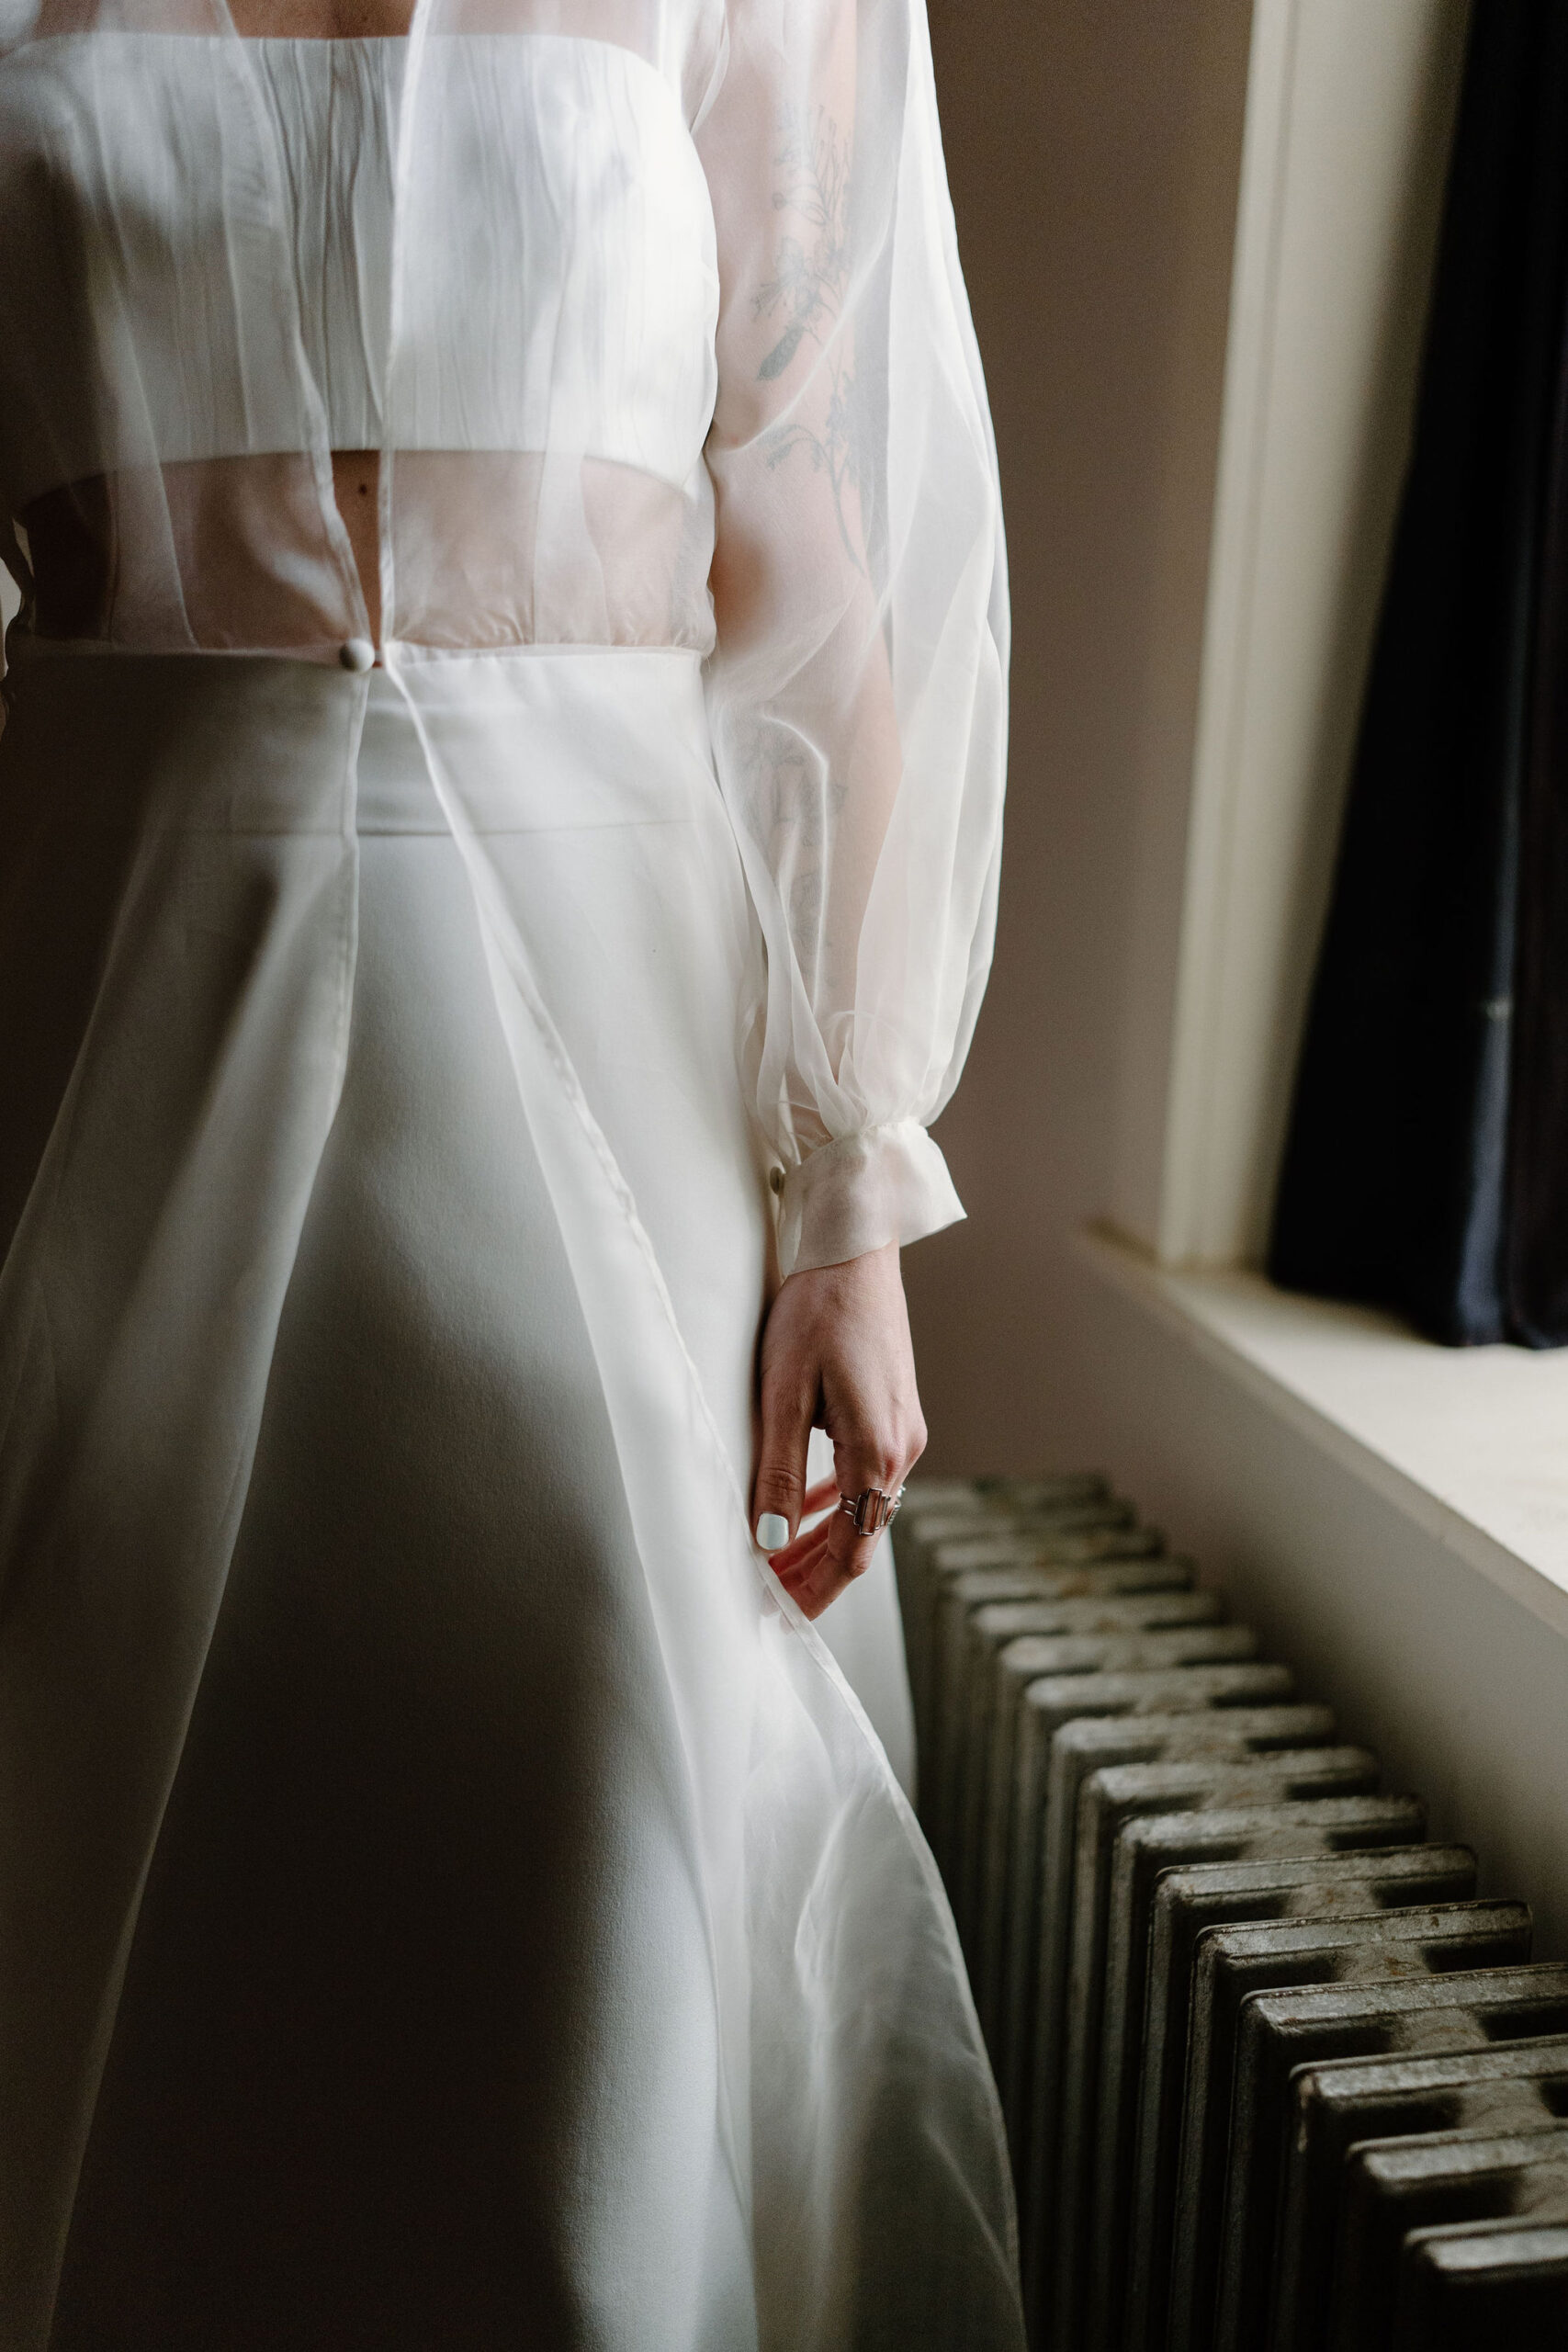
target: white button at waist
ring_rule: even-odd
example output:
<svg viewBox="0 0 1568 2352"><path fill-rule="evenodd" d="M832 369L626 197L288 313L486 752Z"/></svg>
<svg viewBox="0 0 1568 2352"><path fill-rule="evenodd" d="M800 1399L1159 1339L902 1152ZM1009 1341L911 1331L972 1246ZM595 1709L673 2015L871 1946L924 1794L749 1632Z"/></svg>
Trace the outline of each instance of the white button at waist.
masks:
<svg viewBox="0 0 1568 2352"><path fill-rule="evenodd" d="M354 637L344 641L340 648L339 660L344 669L355 673L367 673L374 665L376 658L374 646L367 639Z"/></svg>

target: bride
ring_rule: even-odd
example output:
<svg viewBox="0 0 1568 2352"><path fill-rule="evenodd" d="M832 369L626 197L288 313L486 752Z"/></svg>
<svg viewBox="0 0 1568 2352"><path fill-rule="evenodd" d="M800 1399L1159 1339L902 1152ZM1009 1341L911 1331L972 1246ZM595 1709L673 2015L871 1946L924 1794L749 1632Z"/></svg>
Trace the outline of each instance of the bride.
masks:
<svg viewBox="0 0 1568 2352"><path fill-rule="evenodd" d="M999 841L1007 612L993 451L944 185L921 0L51 0L8 2L0 48L0 546L23 603L7 641L0 810L0 2335L5 2352L367 2352L511 2345L662 2352L1019 2345L1010 2196L993 2092L942 1893L877 1736L815 1620L855 1579L854 1676L880 1712L897 1653L877 1534L923 1442L897 1253L962 1213L927 1126L955 1083L985 981Z"/></svg>

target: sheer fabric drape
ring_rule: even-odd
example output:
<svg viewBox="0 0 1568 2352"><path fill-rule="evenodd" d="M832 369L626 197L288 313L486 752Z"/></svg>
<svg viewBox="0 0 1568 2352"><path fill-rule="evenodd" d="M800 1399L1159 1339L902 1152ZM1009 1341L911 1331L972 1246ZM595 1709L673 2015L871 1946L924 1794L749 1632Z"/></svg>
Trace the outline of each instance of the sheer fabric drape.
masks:
<svg viewBox="0 0 1568 2352"><path fill-rule="evenodd" d="M923 17L912 1L423 0L395 76L386 345L367 365L379 409L382 659L411 712L470 885L500 1019L601 1375L689 1781L688 1890L707 1923L714 2063L712 2273L682 2343L780 2346L1018 2343L1007 2159L951 1921L919 1833L852 1695L750 1546L745 1510L754 1297L723 1306L694 1250L667 1105L709 1100L669 1038L739 1067L734 1106L698 1138L758 1237L750 1281L929 1231L960 1212L926 1123L947 1097L967 1043L988 956L999 825L1006 621L994 463L942 172ZM117 1989L232 1544L295 1238L341 1083L354 961L353 755L365 690L337 662L370 621L333 490L328 406L312 368L273 98L215 0L48 6L0 60L0 479L34 627L16 646L17 711L33 693L35 775L49 766L62 663L94 665L56 806L17 804L7 873L38 926L92 878L74 1048L36 1085L36 1156L0 1286L0 1524L21 1642L0 1635L0 1758L17 1809L40 1826L6 1874L0 1954L19 2020L47 1975L64 2026L0 2080L0 2143L26 2152L2 2254L18 2346L40 2345ZM651 981L637 945L648 893L678 894L689 950ZM160 1088L127 1125L116 1107L156 1038ZM136 671L120 743L110 664Z"/></svg>
<svg viewBox="0 0 1568 2352"><path fill-rule="evenodd" d="M947 1100L968 1044L988 962L999 833L1007 624L994 456L942 172L924 13L904 5L844 6L738 7L730 13L728 64L698 139L715 200L721 290L718 400L707 455L719 504L714 579L719 638L709 677L715 752L769 950L767 1010L754 1043L757 1108L785 1168L780 1250L784 1266L825 1262L936 1228L959 1212L939 1155L921 1131Z"/></svg>

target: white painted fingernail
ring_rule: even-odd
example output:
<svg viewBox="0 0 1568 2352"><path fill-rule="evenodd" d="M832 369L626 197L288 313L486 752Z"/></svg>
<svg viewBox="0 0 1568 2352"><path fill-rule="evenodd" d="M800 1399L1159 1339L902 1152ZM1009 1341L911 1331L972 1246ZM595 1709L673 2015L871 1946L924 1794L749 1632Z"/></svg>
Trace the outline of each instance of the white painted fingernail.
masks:
<svg viewBox="0 0 1568 2352"><path fill-rule="evenodd" d="M760 1548L768 1553L783 1548L789 1542L789 1523L784 1516L775 1512L765 1512L760 1515L756 1526L756 1541Z"/></svg>

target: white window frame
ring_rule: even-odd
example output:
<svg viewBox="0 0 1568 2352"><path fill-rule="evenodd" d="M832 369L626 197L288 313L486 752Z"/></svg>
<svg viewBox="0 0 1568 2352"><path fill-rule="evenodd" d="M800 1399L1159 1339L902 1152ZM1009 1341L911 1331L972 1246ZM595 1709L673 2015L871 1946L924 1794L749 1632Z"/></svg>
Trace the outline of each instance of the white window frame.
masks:
<svg viewBox="0 0 1568 2352"><path fill-rule="evenodd" d="M1145 856L1134 885L1134 933L1172 940L1165 960L1145 956L1134 969L1125 1012L1111 1220L1166 1267L1258 1266L1265 1250L1292 1088L1410 432L1468 19L1467 0L1255 0L1197 726L1180 878ZM1182 919L1173 935L1166 909L1179 888ZM1168 1072L1164 1092L1147 1082L1151 1066Z"/></svg>

